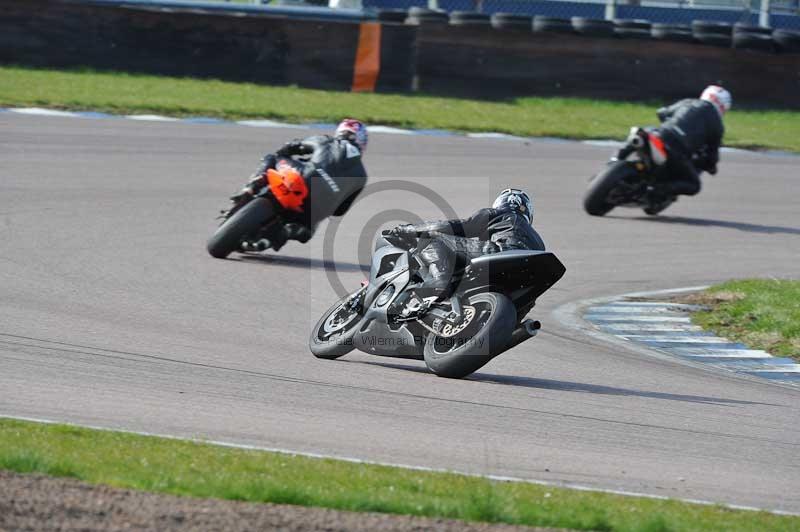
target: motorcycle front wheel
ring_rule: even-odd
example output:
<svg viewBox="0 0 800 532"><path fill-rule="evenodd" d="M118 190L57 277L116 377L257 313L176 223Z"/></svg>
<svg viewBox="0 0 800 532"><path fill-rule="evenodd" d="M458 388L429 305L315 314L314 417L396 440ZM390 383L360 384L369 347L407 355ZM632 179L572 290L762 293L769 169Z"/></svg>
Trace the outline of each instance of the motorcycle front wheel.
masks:
<svg viewBox="0 0 800 532"><path fill-rule="evenodd" d="M244 238L248 235L254 233L271 221L275 216L274 208L268 199L261 197L252 200L224 222L207 242L207 250L212 257L219 258L224 258L234 251L239 249Z"/></svg>
<svg viewBox="0 0 800 532"><path fill-rule="evenodd" d="M350 303L357 292L342 299L325 312L312 330L309 340L309 348L315 357L323 359L336 359L348 353L354 349L353 342L353 337L361 320L361 313L352 307Z"/></svg>
<svg viewBox="0 0 800 532"><path fill-rule="evenodd" d="M465 310L464 320L456 326L445 325L439 328L440 334L429 333L426 339L424 351L424 359L427 367L438 376L449 378L462 378L481 368L504 349L510 338L516 323L517 314L513 303L503 294L488 292L471 296Z"/></svg>

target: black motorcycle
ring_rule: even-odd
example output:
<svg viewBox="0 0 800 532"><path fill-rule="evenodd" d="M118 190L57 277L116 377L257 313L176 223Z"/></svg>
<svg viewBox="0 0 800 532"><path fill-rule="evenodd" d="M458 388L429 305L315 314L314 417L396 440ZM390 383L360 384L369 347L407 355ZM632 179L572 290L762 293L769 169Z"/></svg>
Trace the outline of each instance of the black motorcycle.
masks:
<svg viewBox="0 0 800 532"><path fill-rule="evenodd" d="M541 323L524 318L540 296L563 276L566 269L553 253L541 251L511 250L485 255L471 259L459 254L450 282L451 287L442 294L420 296L415 289L422 281L425 266L416 253L427 245L427 238L401 237L383 231L373 254L369 280L359 289L333 305L320 319L312 331L309 342L310 349L317 358L336 359L356 349L374 355L402 358L423 359L430 370L440 377L462 378L481 368L493 358L537 334ZM430 234L425 236L447 240L447 235Z"/></svg>
<svg viewBox="0 0 800 532"><path fill-rule="evenodd" d="M277 159L275 168L266 170L267 185L255 195L235 200L231 208L221 213L222 222L207 243L207 250L213 257L224 258L234 251L255 252L267 250L276 242L285 240L283 225L292 223L312 227L325 218L344 214L366 182L366 178L337 178L315 168L300 156Z"/></svg>
<svg viewBox="0 0 800 532"><path fill-rule="evenodd" d="M645 128L633 127L626 142L635 149L630 159L620 160L612 159L603 170L592 178L583 199L584 208L589 215L603 216L616 207L627 207L642 208L647 215L657 215L678 199L673 195L665 192L664 185L669 178L665 165L656 164L655 159L664 148L653 145L662 141ZM698 159L703 154L697 154Z"/></svg>

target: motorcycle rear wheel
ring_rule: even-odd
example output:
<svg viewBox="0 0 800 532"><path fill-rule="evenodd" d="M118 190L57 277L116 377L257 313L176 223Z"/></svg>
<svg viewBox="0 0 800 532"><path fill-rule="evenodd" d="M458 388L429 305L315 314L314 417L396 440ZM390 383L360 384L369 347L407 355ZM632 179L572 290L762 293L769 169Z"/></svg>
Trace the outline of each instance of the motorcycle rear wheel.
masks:
<svg viewBox="0 0 800 532"><path fill-rule="evenodd" d="M240 248L242 241L247 235L255 232L272 220L275 216L274 208L268 199L260 197L252 200L238 211L221 225L207 242L207 250L211 256L222 259Z"/></svg>
<svg viewBox="0 0 800 532"><path fill-rule="evenodd" d="M603 216L613 209L616 205L608 201L609 195L616 186L623 180L638 173L631 163L624 161L618 161L609 165L592 179L588 188L584 196L583 205L586 212L591 215L596 216Z"/></svg>
<svg viewBox="0 0 800 532"><path fill-rule="evenodd" d="M475 307L475 313L470 322L455 336L445 337L430 333L427 337L424 350L424 359L427 367L438 376L448 378L462 378L476 371L505 349L516 323L516 309L509 298L500 293L486 292L469 297L469 306Z"/></svg>

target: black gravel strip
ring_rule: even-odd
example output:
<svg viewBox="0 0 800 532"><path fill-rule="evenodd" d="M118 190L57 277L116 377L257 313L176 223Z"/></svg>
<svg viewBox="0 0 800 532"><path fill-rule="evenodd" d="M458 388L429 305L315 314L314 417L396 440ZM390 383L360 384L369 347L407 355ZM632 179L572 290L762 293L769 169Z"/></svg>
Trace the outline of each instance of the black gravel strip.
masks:
<svg viewBox="0 0 800 532"><path fill-rule="evenodd" d="M300 531L391 531L406 532L415 531L478 532L545 531L550 529L488 524L374 513L360 513L298 506L248 503L210 499L202 499L156 494L89 484L72 479L53 478L40 475L24 475L0 470L0 531L116 531L143 530L176 531L194 530L255 531L265 530Z"/></svg>

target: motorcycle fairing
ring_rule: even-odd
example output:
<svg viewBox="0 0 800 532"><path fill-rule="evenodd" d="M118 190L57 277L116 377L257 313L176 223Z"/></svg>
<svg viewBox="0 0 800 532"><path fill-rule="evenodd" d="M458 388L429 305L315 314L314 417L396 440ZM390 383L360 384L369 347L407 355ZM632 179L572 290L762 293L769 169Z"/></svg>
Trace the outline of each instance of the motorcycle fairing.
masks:
<svg viewBox="0 0 800 532"><path fill-rule="evenodd" d="M468 291L474 287L489 286L497 287L509 295L516 304L518 299L523 296L532 302L552 286L564 275L566 268L553 253L545 251L523 250L510 250L486 255L471 259L468 275L462 280L459 290Z"/></svg>
<svg viewBox="0 0 800 532"><path fill-rule="evenodd" d="M367 353L386 356L406 358L422 358L419 346L422 342L422 338L415 338L414 334L406 326L390 327L388 312L396 300L404 291L411 279L411 270L409 266L409 251L387 244L381 244L373 254L368 289L364 302L364 314L353 339L353 344L356 349ZM382 302L381 293L392 294Z"/></svg>

